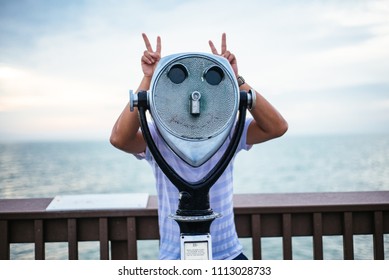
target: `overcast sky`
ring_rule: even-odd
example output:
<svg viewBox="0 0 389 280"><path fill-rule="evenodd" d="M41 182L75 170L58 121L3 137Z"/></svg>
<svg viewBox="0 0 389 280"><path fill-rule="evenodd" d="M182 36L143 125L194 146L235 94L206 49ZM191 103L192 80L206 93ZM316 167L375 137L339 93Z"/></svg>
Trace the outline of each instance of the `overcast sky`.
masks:
<svg viewBox="0 0 389 280"><path fill-rule="evenodd" d="M250 1L208 0L186 1L175 0L161 1L50 1L0 0L0 140L108 139L114 122L128 101L128 90L137 88L141 78L140 58L145 48L141 35L145 31L154 45L158 34L162 39L162 55L192 51L209 52L208 40L212 39L219 48L222 33L226 31L228 48L237 56L240 74L281 112L289 123L289 134L389 133L389 1L312 1Z"/></svg>

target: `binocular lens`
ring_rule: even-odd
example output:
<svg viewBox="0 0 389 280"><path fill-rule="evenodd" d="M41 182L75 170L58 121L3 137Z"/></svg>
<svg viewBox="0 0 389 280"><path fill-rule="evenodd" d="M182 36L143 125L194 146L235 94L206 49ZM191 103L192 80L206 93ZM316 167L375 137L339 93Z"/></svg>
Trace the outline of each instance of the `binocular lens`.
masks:
<svg viewBox="0 0 389 280"><path fill-rule="evenodd" d="M186 68L181 64L176 64L172 66L168 73L168 76L171 81L176 84L180 84L181 83L185 80L188 75L188 72Z"/></svg>
<svg viewBox="0 0 389 280"><path fill-rule="evenodd" d="M224 77L224 74L222 69L216 66L214 66L212 67L206 71L205 76L206 81L210 84L213 85L217 85L221 82Z"/></svg>

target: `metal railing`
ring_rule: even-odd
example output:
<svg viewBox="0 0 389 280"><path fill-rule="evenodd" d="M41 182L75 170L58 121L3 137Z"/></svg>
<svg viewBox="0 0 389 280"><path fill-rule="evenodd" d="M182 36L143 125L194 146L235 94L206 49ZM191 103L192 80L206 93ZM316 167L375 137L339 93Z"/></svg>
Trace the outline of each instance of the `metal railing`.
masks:
<svg viewBox="0 0 389 280"><path fill-rule="evenodd" d="M293 259L292 237L309 236L313 238L313 259L323 259L323 236L342 236L343 259L354 259L354 236L367 234L372 236L373 259L389 258L385 253L385 246L389 246L384 235L389 233L389 191L377 191L378 192L310 193L256 194L238 194L234 196L234 208L237 232L240 238L251 238L253 259L262 259L263 251L262 241L268 237L280 237L282 241L282 251L283 259ZM45 211L53 198L29 199L0 199L0 259L10 259L11 244L28 243L34 244L34 259L45 259L46 244L52 242L67 242L68 259L79 259L79 243L86 241L99 241L100 259L138 259L137 240L159 240L156 196L150 196L146 208L142 209L62 211Z"/></svg>

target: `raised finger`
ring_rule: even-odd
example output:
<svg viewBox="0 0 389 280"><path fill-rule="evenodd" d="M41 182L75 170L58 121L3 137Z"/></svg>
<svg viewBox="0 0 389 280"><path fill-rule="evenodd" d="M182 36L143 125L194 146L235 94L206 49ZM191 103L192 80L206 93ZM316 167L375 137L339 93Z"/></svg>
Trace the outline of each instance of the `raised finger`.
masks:
<svg viewBox="0 0 389 280"><path fill-rule="evenodd" d="M156 51L157 53L161 54L161 39L159 35L157 38L157 42Z"/></svg>
<svg viewBox="0 0 389 280"><path fill-rule="evenodd" d="M223 54L226 52L227 48L226 37L226 33L223 33L222 36L221 51L222 55Z"/></svg>
<svg viewBox="0 0 389 280"><path fill-rule="evenodd" d="M210 39L209 41L209 45L213 54L218 55L217 49L215 47L212 41Z"/></svg>
<svg viewBox="0 0 389 280"><path fill-rule="evenodd" d="M142 36L145 43L146 49L151 52L153 52L150 42L146 34L144 33L142 33Z"/></svg>

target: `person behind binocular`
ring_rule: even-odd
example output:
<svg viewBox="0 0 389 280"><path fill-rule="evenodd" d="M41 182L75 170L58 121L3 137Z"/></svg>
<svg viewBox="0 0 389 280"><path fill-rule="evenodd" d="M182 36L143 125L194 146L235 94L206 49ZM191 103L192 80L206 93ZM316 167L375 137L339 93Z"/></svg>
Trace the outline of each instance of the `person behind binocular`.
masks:
<svg viewBox="0 0 389 280"><path fill-rule="evenodd" d="M149 150L141 131L137 107L132 112L127 103L113 127L110 139L111 144L121 150L134 155L139 159L144 159L150 163L155 177L158 197L158 215L160 240L159 259L180 259L180 230L178 224L168 216L176 211L179 198L179 193L177 189L160 169ZM251 116L246 119L242 135L237 148L235 154L243 150L249 150L254 145L282 136L288 130L288 124L279 112L259 93L253 90L239 73L236 56L228 50L226 42L226 34L222 33L221 48L220 53L211 40L209 44L212 54L223 57L228 60L232 68L240 91L253 91L255 95L255 103L249 111ZM247 259L242 250L235 227L233 208L233 159L221 176L210 190L209 195L211 208L222 215L213 222L210 229L212 238L212 253L213 259ZM187 181L196 181L202 178L218 161L227 147L229 138L211 158L201 165L196 167L189 165L174 153L161 137L154 125L150 123L150 130L153 138L161 154L171 167ZM155 51L146 34L142 34L146 49L141 58L141 68L143 72L143 77L136 92L149 90L154 72L161 58L161 39L158 35Z"/></svg>

